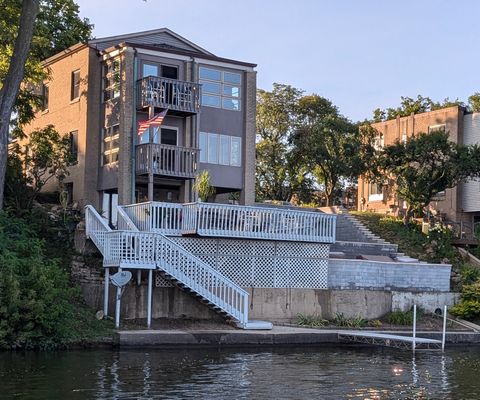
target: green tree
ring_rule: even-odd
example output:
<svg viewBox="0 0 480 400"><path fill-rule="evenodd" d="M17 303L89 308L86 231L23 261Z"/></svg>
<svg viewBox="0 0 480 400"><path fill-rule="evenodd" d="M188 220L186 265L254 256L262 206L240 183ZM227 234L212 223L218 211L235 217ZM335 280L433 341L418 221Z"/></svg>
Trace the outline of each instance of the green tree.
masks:
<svg viewBox="0 0 480 400"><path fill-rule="evenodd" d="M257 116L256 123L257 137L256 154L257 158L256 171L256 193L258 199L281 200L290 200L294 192L301 197L308 196L309 191L311 191L312 183L308 176L308 172L296 159L289 156L290 150L288 140L294 129L297 116L298 101L302 95L302 91L289 85L275 83L271 92L261 90L257 90Z"/></svg>
<svg viewBox="0 0 480 400"><path fill-rule="evenodd" d="M75 43L87 41L90 37L92 27L87 19L81 19L78 15L78 5L72 0L0 0L0 154L0 209L3 205L4 180L6 171L8 138L10 128L13 135L22 135L21 126L33 120L35 110L42 98L31 89L48 78L48 70L43 68L42 60L67 48Z"/></svg>
<svg viewBox="0 0 480 400"><path fill-rule="evenodd" d="M76 161L71 153L70 142L70 138L66 135L62 137L54 128L51 124L46 127L33 131L26 145L23 148L16 144L10 157L6 183L6 198L8 203L13 205L16 210L30 209L35 198L45 185L51 180L56 178L61 181L69 174L68 167L75 164Z"/></svg>
<svg viewBox="0 0 480 400"><path fill-rule="evenodd" d="M468 97L469 108L470 108L472 112L480 112L480 92L477 92Z"/></svg>
<svg viewBox="0 0 480 400"><path fill-rule="evenodd" d="M372 157L375 151L373 144L374 136L372 130L363 125L354 124L339 113L338 109L329 100L317 95L311 95L300 98L298 108L298 117L295 131L290 138L293 148L294 159L302 165L306 165L318 182L324 185L327 198L327 205L333 205L334 192L343 179L354 179L366 169L368 159Z"/></svg>
<svg viewBox="0 0 480 400"><path fill-rule="evenodd" d="M398 195L407 202L408 206L406 214L405 222L408 223L414 212L423 210L437 193L453 187L467 178L480 175L480 148L476 146L457 145L449 140L448 133L444 131L436 131L428 134L421 132L418 136L408 138L405 143L398 141L394 144L386 147L381 151L378 157L378 169L383 172L378 175L379 179L384 179L385 175L394 178Z"/></svg>
<svg viewBox="0 0 480 400"><path fill-rule="evenodd" d="M425 97L418 94L416 98L406 97L402 96L401 99L400 106L393 108L388 108L385 110L378 108L373 111L372 122L379 122L394 119L398 117L403 117L411 115L440 109L449 107L458 106L465 107L464 103L458 99L454 100L450 100L447 96L443 101L439 102L432 101L429 97Z"/></svg>

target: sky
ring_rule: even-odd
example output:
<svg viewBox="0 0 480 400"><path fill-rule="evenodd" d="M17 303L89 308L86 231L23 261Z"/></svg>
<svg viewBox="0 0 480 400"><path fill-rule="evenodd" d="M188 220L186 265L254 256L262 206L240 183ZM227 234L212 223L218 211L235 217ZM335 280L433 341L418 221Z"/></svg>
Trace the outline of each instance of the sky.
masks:
<svg viewBox="0 0 480 400"><path fill-rule="evenodd" d="M331 100L345 116L355 121L371 117L373 109L399 106L400 96L415 97L418 93L438 101L445 98L467 100L468 96L480 90L480 22L480 1L474 0L299 0L293 1L277 0L76 0L82 17L88 17L94 25L93 36L101 37L167 27L218 56L256 63L258 72L257 87L270 91L274 82L288 84L304 90L306 94L315 93Z"/></svg>

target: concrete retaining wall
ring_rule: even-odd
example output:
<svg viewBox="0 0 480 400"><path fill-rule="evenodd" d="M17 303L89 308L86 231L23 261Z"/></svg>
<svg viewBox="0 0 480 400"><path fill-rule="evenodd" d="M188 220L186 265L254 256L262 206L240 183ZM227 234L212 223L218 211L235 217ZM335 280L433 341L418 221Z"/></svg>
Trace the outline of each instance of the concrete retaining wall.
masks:
<svg viewBox="0 0 480 400"><path fill-rule="evenodd" d="M390 256L395 256L398 251L398 246L393 244L383 243L385 244L375 243L364 243L358 242L338 241L330 246L330 251L335 252L343 252L347 257L354 258L361 254L375 255Z"/></svg>
<svg viewBox="0 0 480 400"><path fill-rule="evenodd" d="M331 289L362 289L385 290L429 291L448 292L450 289L450 283L451 265L446 264L406 263L384 262L361 260L339 259L329 259L328 286Z"/></svg>
<svg viewBox="0 0 480 400"><path fill-rule="evenodd" d="M407 292L400 292L394 291L392 294L392 311L405 311L410 310L415 303L424 310L428 312L434 312L439 308L442 312L445 305L450 307L458 302L460 297L460 293L446 292L415 293Z"/></svg>

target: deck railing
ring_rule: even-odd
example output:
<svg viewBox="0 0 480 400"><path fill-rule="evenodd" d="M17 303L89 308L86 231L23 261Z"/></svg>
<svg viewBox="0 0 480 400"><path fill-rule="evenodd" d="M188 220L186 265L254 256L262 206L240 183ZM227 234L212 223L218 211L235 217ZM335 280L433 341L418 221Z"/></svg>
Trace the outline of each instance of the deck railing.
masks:
<svg viewBox="0 0 480 400"><path fill-rule="evenodd" d="M331 243L335 242L335 235L336 217L319 212L288 210L281 210L274 208L231 205L210 203L191 203L184 205L183 222L183 233L195 233L206 236L225 237L252 238L276 240L286 240Z"/></svg>
<svg viewBox="0 0 480 400"><path fill-rule="evenodd" d="M139 108L150 106L158 107L189 114L195 114L199 112L200 106L200 95L201 85L196 83L153 76L149 76L137 81L137 104Z"/></svg>
<svg viewBox="0 0 480 400"><path fill-rule="evenodd" d="M142 144L136 146L136 174L147 174L151 168L154 174L168 176L183 178L194 178L197 166L197 159L198 149L186 147L170 145L150 143Z"/></svg>
<svg viewBox="0 0 480 400"><path fill-rule="evenodd" d="M122 207L140 231L151 231L169 235L196 234L203 236L222 237L301 241L327 243L333 243L335 239L336 216L332 215L309 211L285 210L276 208L243 206L212 203L197 203L181 204L157 202L146 202Z"/></svg>
<svg viewBox="0 0 480 400"><path fill-rule="evenodd" d="M161 233L167 235L182 235L182 205L177 203L145 202L120 207L129 217L140 231L148 231Z"/></svg>
<svg viewBox="0 0 480 400"><path fill-rule="evenodd" d="M105 239L107 233L112 231L107 222L95 209L92 205L87 205L85 208L85 223L86 237L91 239L97 247L101 251L102 255L104 253Z"/></svg>

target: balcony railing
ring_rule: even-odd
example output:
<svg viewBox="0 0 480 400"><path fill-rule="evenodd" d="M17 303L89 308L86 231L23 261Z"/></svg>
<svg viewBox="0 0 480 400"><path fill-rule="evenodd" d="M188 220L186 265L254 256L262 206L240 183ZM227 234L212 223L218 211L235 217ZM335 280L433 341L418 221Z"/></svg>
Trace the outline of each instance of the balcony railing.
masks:
<svg viewBox="0 0 480 400"><path fill-rule="evenodd" d="M198 149L171 145L148 143L136 146L136 174L147 174L151 169L154 174L158 175L175 177L188 179L195 177L197 165L197 159Z"/></svg>
<svg viewBox="0 0 480 400"><path fill-rule="evenodd" d="M196 83L151 76L149 76L137 81L137 107L142 108L150 106L167 109L185 114L195 114L199 112L200 104L200 95L201 85Z"/></svg>

